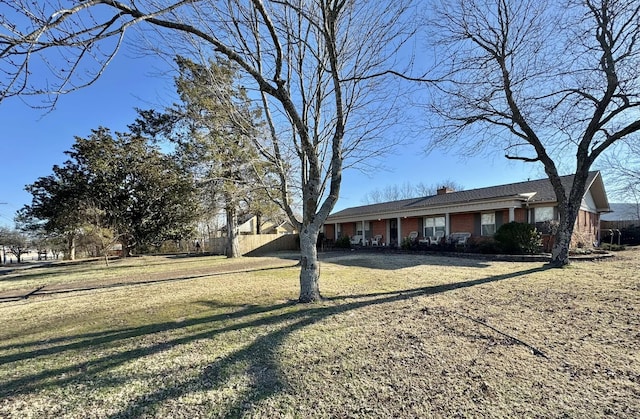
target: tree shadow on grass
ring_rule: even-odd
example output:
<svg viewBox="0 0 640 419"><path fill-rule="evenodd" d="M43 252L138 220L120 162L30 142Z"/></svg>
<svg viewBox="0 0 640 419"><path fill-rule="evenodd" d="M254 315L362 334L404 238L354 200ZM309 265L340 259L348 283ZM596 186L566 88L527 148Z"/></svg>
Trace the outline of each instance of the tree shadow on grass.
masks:
<svg viewBox="0 0 640 419"><path fill-rule="evenodd" d="M130 256L126 258L117 257L111 258L108 266L104 265L104 258L92 258L69 261L46 261L22 264L14 268L0 268L0 281L11 281L34 280L52 275L47 269L55 269L55 273L61 276L65 274L77 274L95 271L96 268L101 268L110 273L121 271L138 267L146 267L161 265L166 265L176 258L169 256L154 256L154 259L145 259L144 264L126 264L126 262L141 258L141 256ZM220 257L209 255L203 255L214 260L220 260ZM11 274L16 274L16 276L10 277L2 277ZM32 272L33 270L40 268L37 272Z"/></svg>
<svg viewBox="0 0 640 419"><path fill-rule="evenodd" d="M287 378L282 374L278 358L278 350L291 334L332 316L370 306L391 303L418 297L510 279L543 271L549 268L543 266L531 269L479 279L391 292L341 296L330 298L331 304L296 305L293 301L267 306L239 306L237 310L178 322L167 322L104 332L73 336L54 341L54 345L43 349L29 349L28 343L19 354L0 357L0 364L9 367L12 362L59 354L69 351L91 350L99 345L116 344L127 339L139 338L161 332L184 332L181 336L137 348L124 350L116 354L108 354L63 367L55 368L9 380L0 386L0 398L37 392L43 389L81 382L88 377L109 371L138 359L161 353L171 348L214 337L223 333L261 327L276 329L259 336L249 344L225 356L220 357L202 369L195 377L158 386L155 390L136 396L110 417L114 418L153 415L161 404L193 393L223 388L236 371L243 370L250 380L250 385L222 407L221 416L238 416L260 401L285 390L287 386ZM217 302L202 302L216 308L220 308ZM42 342L34 342L32 346L39 346ZM188 328L198 329L191 332ZM109 383L102 382L103 387Z"/></svg>
<svg viewBox="0 0 640 419"><path fill-rule="evenodd" d="M319 254L319 261L329 263L345 266L366 267L375 269L392 270L426 265L433 266L484 268L490 266L489 262L481 259L469 257L460 257L455 255L451 255L399 253L382 254L374 252L358 251L346 252L328 252Z"/></svg>
<svg viewBox="0 0 640 419"><path fill-rule="evenodd" d="M41 287L34 290L9 290L0 293L0 303L16 301L35 296L72 293L82 291L92 291L126 287L134 285L151 285L170 282L185 281L232 274L277 270L294 267L297 265L293 265L267 267L261 268L237 269L224 270L208 272L203 274L178 277L137 280L117 281L109 282L109 280L88 283L80 281L64 284L57 284Z"/></svg>

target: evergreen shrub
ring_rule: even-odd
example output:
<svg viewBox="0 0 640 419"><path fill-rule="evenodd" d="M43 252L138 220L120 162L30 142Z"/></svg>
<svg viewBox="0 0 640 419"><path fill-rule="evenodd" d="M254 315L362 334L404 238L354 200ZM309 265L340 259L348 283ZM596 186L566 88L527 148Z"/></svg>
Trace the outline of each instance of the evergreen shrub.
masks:
<svg viewBox="0 0 640 419"><path fill-rule="evenodd" d="M512 222L501 225L494 237L498 243L502 252L510 254L537 253L541 245L541 237L535 226L530 224L517 222Z"/></svg>

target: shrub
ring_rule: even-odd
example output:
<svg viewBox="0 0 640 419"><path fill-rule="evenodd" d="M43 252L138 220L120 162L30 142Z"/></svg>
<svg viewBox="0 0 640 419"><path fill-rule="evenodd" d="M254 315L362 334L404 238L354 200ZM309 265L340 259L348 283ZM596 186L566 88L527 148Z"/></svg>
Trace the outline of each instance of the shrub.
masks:
<svg viewBox="0 0 640 419"><path fill-rule="evenodd" d="M536 253L541 245L540 235L534 226L526 223L512 222L501 225L494 237L503 252L509 254Z"/></svg>
<svg viewBox="0 0 640 419"><path fill-rule="evenodd" d="M492 238L488 238L488 239L477 242L477 252L483 254L496 254L502 252L502 247L499 242Z"/></svg>
<svg viewBox="0 0 640 419"><path fill-rule="evenodd" d="M624 245L620 245L607 243L603 243L601 246L602 251L603 250L614 251L622 251L626 250L626 246Z"/></svg>
<svg viewBox="0 0 640 419"><path fill-rule="evenodd" d="M338 239L337 239L335 243L335 247L340 248L349 248L351 247L350 238L347 236L343 236Z"/></svg>
<svg viewBox="0 0 640 419"><path fill-rule="evenodd" d="M496 254L501 252L501 247L497 241L493 237L481 236L471 236L467 241L466 246L456 245L457 250L471 253L490 254Z"/></svg>
<svg viewBox="0 0 640 419"><path fill-rule="evenodd" d="M409 250L413 248L414 247L414 243L412 242L410 238L406 237L402 240L401 247L404 250Z"/></svg>

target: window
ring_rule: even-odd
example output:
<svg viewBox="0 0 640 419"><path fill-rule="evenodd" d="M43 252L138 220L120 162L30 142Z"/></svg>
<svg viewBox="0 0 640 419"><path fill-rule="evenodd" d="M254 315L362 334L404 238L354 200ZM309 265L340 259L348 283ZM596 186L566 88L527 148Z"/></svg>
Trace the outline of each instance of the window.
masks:
<svg viewBox="0 0 640 419"><path fill-rule="evenodd" d="M541 222L550 221L554 220L554 208L552 207L536 207L534 212L535 214L535 221L536 223Z"/></svg>
<svg viewBox="0 0 640 419"><path fill-rule="evenodd" d="M545 234L554 234L554 226L556 217L554 215L555 212L554 207L536 207L534 210L534 220L536 228L540 233Z"/></svg>
<svg viewBox="0 0 640 419"><path fill-rule="evenodd" d="M364 221L366 222L356 222L356 229L357 229L356 233L357 235L361 235L363 234L362 227L364 223L365 231L370 231L370 222L368 221Z"/></svg>
<svg viewBox="0 0 640 419"><path fill-rule="evenodd" d="M424 237L436 237L436 232L441 231L444 235L445 231L445 216L439 217L426 217L424 220Z"/></svg>
<svg viewBox="0 0 640 419"><path fill-rule="evenodd" d="M485 213L481 215L481 236L490 236L494 235L496 231L495 218L495 213Z"/></svg>

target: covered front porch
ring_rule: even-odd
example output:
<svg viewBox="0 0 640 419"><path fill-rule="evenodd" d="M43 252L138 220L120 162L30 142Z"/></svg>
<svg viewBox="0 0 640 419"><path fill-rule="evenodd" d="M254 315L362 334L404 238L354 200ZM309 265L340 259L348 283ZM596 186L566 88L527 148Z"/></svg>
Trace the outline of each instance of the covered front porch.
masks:
<svg viewBox="0 0 640 419"><path fill-rule="evenodd" d="M352 245L361 246L385 246L396 247L407 241L423 245L435 245L456 240L466 239L472 237L492 236L502 224L513 221L528 222L531 216L529 210L518 204L505 208L484 208L473 211L459 209L455 211L438 212L432 211L425 211L421 214L403 214L393 217L381 218L363 217L358 220L351 219L335 220L328 220L333 222L324 225L325 239L336 241L346 236Z"/></svg>

